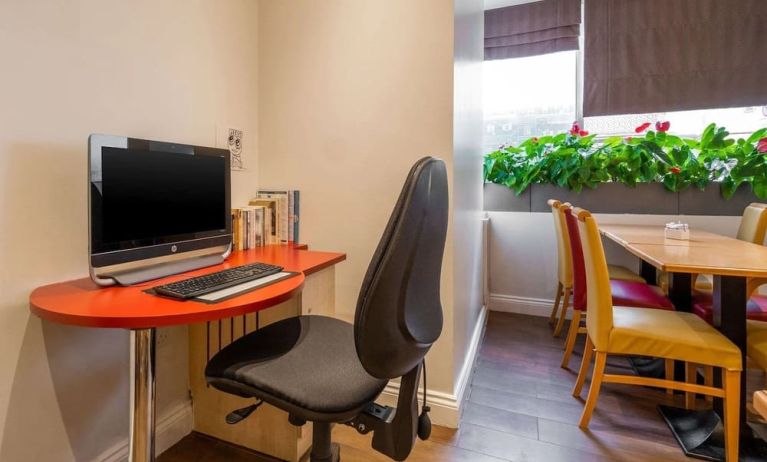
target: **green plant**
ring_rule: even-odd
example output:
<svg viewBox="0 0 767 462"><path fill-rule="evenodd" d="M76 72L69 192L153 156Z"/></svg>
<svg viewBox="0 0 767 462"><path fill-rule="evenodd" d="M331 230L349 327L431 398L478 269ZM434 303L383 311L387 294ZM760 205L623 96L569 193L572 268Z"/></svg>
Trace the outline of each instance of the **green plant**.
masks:
<svg viewBox="0 0 767 462"><path fill-rule="evenodd" d="M636 128L637 137L611 137L595 142L595 136L583 130L575 123L570 131L554 135L529 138L515 146L503 146L484 157L484 181L505 185L521 195L532 183L548 183L578 191L584 187L595 188L599 183L618 182L633 188L637 183L660 182L670 191L677 192L691 186L703 189L713 182L720 183L722 195L728 199L743 184L748 184L759 198L767 199L767 128L760 129L746 139L732 139L725 128L711 124L704 130L699 139L682 138L668 133L670 122L657 122L653 131L649 122Z"/></svg>

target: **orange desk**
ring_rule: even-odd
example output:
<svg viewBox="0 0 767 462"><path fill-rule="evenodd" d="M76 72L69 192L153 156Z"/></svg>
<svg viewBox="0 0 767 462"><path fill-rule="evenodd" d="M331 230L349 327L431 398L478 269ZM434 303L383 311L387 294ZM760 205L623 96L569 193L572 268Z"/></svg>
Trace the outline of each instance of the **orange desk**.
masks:
<svg viewBox="0 0 767 462"><path fill-rule="evenodd" d="M101 328L122 328L131 330L132 369L131 374L131 417L130 462L146 462L154 460L155 388L155 331L157 327L209 322L244 315L275 306L300 294L306 277L345 260L345 254L304 250L300 247L280 245L235 252L222 264L160 279L133 286L101 288L87 278L46 285L35 289L30 296L30 309L36 315L51 322ZM192 301L178 301L144 293L149 288L178 280L210 273L253 262L263 262L283 266L285 270L301 273L295 276L216 304L208 304Z"/></svg>

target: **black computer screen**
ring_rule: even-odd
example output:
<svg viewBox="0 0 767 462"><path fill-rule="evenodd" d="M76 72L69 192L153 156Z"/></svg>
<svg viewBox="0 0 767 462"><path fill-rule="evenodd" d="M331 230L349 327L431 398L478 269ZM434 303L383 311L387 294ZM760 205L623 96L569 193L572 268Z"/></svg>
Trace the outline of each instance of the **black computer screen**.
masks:
<svg viewBox="0 0 767 462"><path fill-rule="evenodd" d="M109 250L164 242L164 238L175 236L197 236L226 230L229 214L227 203L227 165L225 157L107 147L101 149L101 181L91 181L98 204L92 204L93 218L98 230L93 243L102 250Z"/></svg>

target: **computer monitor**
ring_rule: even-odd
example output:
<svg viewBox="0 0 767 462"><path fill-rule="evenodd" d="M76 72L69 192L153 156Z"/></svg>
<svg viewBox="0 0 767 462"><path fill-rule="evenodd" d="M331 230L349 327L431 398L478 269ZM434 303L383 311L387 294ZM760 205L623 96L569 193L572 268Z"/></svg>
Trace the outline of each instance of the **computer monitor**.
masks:
<svg viewBox="0 0 767 462"><path fill-rule="evenodd" d="M99 285L132 284L222 262L231 251L232 235L230 208L230 161L229 150L108 135L93 135L89 136L89 175L90 275Z"/></svg>

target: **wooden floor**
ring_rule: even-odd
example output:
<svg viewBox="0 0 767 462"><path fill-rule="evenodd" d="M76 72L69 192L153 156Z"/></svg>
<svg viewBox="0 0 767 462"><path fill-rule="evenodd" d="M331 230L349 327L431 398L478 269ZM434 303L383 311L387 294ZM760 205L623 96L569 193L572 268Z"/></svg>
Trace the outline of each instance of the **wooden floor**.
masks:
<svg viewBox="0 0 767 462"><path fill-rule="evenodd" d="M409 461L430 462L573 461L691 461L684 456L654 407L659 403L683 405L682 397L669 397L663 391L633 386L610 384L604 386L588 432L581 431L577 426L583 402L572 397L571 392L583 345L578 345L569 370L560 369L563 339L553 339L546 318L491 312L459 431L436 427L430 441L417 443ZM187 437L161 456L157 462L263 462L275 460L193 434ZM342 462L390 461L370 448L370 436L361 436L348 427L337 425L332 436L341 446ZM627 363L622 358L608 360L608 372L630 373ZM761 373L748 381L762 380Z"/></svg>

